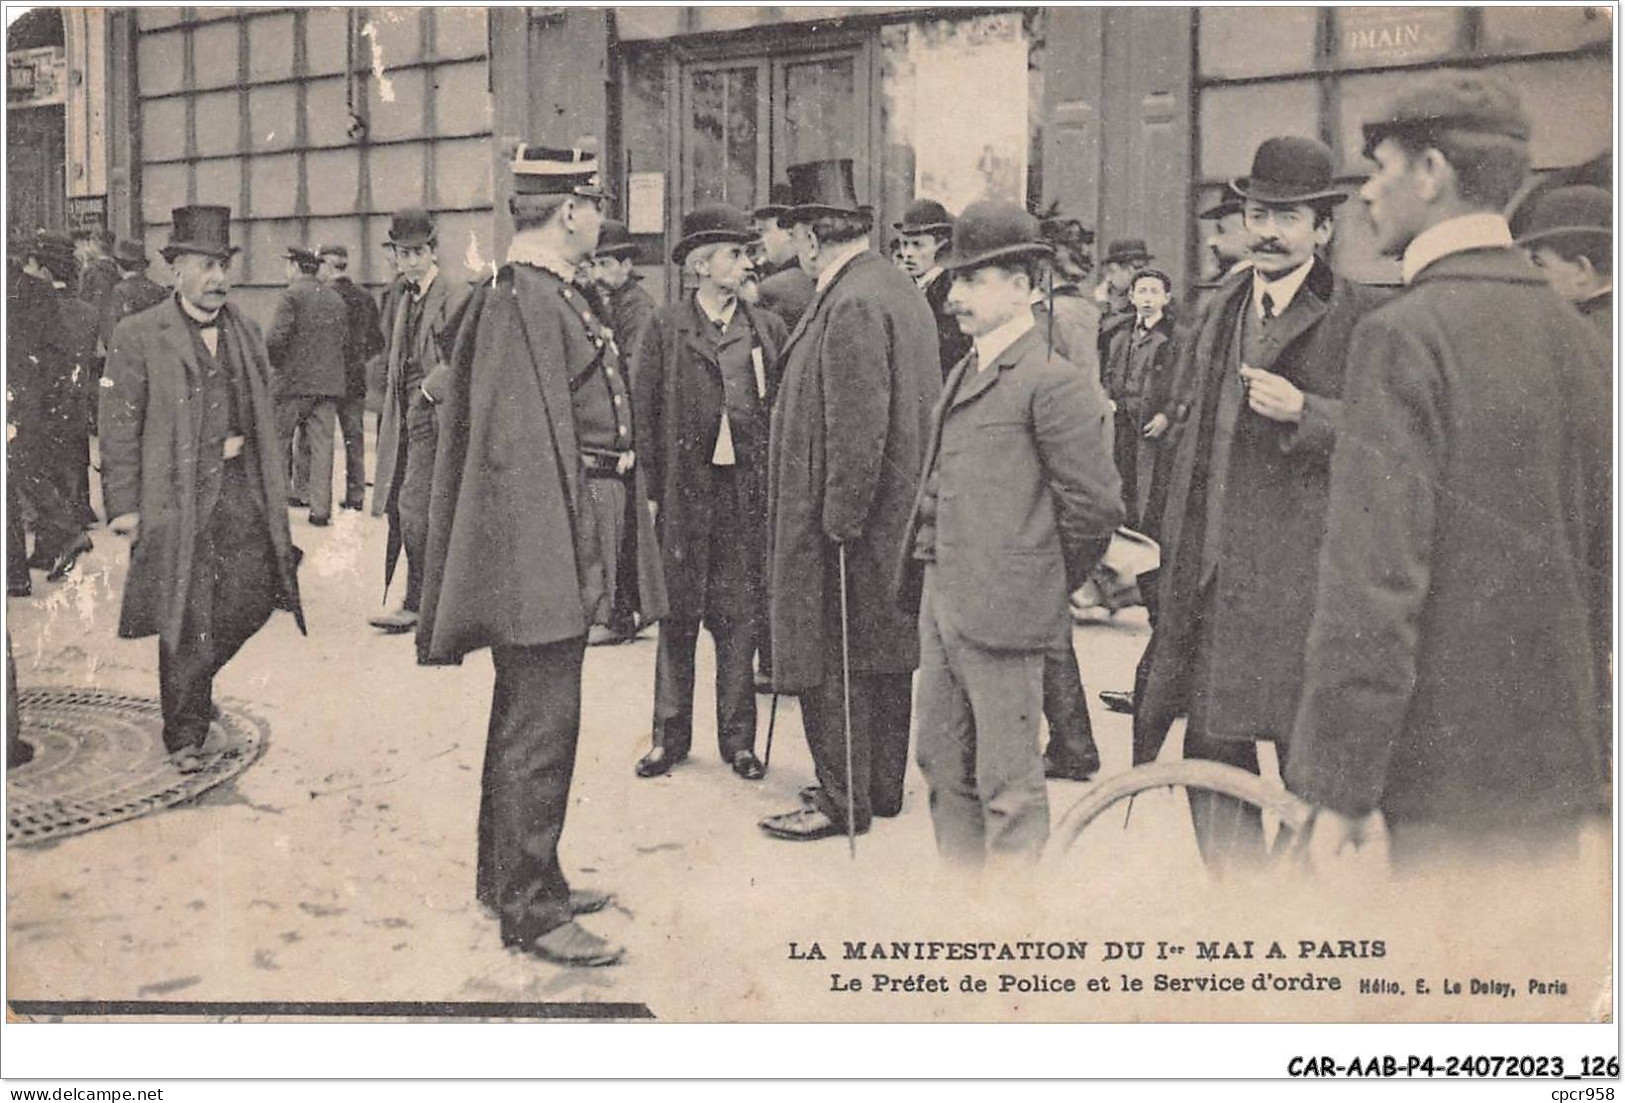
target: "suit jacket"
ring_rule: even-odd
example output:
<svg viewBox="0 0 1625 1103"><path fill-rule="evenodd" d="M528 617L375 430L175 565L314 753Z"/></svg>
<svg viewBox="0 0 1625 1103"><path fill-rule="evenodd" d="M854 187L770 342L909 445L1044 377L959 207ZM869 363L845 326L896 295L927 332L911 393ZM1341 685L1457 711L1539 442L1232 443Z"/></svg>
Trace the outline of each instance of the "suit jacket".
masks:
<svg viewBox="0 0 1625 1103"><path fill-rule="evenodd" d="M774 367L787 336L783 321L772 312L740 302L719 345L705 331L714 327L702 316L692 293L658 310L636 348L631 367L639 464L644 469L650 500L660 504L657 531L672 616L697 620L711 607L708 601L712 458L718 435L724 398L721 357L746 357L753 346L761 349L764 388L759 424L752 426L729 421L736 460L734 480L745 504L745 522L734 536L745 545L759 581L766 548L768 434L778 379Z"/></svg>
<svg viewBox="0 0 1625 1103"><path fill-rule="evenodd" d="M1323 533L1330 458L1337 440L1348 338L1359 319L1386 296L1381 291L1344 281L1319 260L1290 304L1273 323L1263 355L1252 365L1286 377L1307 395L1303 419L1297 426L1269 421L1238 402L1233 410L1220 407L1225 376L1238 370L1237 332L1243 310L1252 310L1252 272L1230 276L1201 310L1182 349L1178 376L1190 386L1191 420L1173 443L1161 536L1164 550L1159 580L1159 620L1153 635L1149 676L1135 718L1137 761L1154 755L1173 719L1189 708L1200 640L1206 637L1205 730L1212 739L1285 739L1291 731L1302 675L1303 647L1314 602L1316 566ZM1209 511L1217 497L1211 465L1216 437L1229 433L1229 460L1218 548L1204 548Z"/></svg>
<svg viewBox="0 0 1625 1103"><path fill-rule="evenodd" d="M1604 750L1611 742L1612 385L1609 365L1588 324L1543 283L1540 274L1514 249L1480 249L1445 256L1420 271L1406 293L1366 318L1353 334L1342 440L1334 460L1319 590L1287 781L1306 800L1354 816L1379 808L1391 819L1501 832L1588 813L1607 779Z"/></svg>
<svg viewBox="0 0 1625 1103"><path fill-rule="evenodd" d="M367 363L383 349L384 343L378 308L371 295L357 285L346 276L338 276L328 285L339 294L344 301L347 313L347 332L344 350L346 374L346 396L353 399L365 397L367 390Z"/></svg>
<svg viewBox="0 0 1625 1103"><path fill-rule="evenodd" d="M346 392L345 350L348 340L348 312L344 299L333 289L324 285L313 275L301 275L291 281L279 301L265 340L278 381L279 395L343 396Z"/></svg>
<svg viewBox="0 0 1625 1103"><path fill-rule="evenodd" d="M1101 378L1100 361L1097 343L1101 318L1099 308L1073 285L1064 285L1056 288L1053 296L1036 302L1033 307L1035 322L1057 356L1078 368L1089 378L1098 382Z"/></svg>
<svg viewBox="0 0 1625 1103"><path fill-rule="evenodd" d="M99 333L104 349L111 350L113 328L124 318L159 304L170 296L170 290L154 281L145 272L119 280L103 298Z"/></svg>
<svg viewBox="0 0 1625 1103"><path fill-rule="evenodd" d="M851 259L819 294L788 339L782 361L782 380L773 413L769 461L769 589L775 686L788 692L812 688L840 671L825 661L840 654L840 581L836 543L847 545L852 670L871 673L907 673L919 664L916 621L896 604L896 551L905 532L941 379L933 320L927 303L909 278L872 250Z"/></svg>
<svg viewBox="0 0 1625 1103"><path fill-rule="evenodd" d="M655 315L657 306L650 294L641 284L641 280L634 275L619 290L603 292L609 311L608 323L615 335L617 345L627 357L631 356L646 328Z"/></svg>
<svg viewBox="0 0 1625 1103"><path fill-rule="evenodd" d="M952 273L944 271L939 273L922 289L931 308L937 331L938 350L942 376L946 378L972 346L972 338L963 332L956 317L946 311L946 300L952 285Z"/></svg>
<svg viewBox="0 0 1625 1103"><path fill-rule="evenodd" d="M582 637L591 623L606 620L609 588L596 525L582 515L588 510L585 467L577 445L569 383L600 355L580 321L558 293L560 282L552 273L512 264L472 292L455 339L433 479L427 559L417 641L420 663L457 663L467 652L484 647L537 645ZM637 588L632 604L647 622L665 614L665 591L649 511L634 508ZM627 496L640 504L647 496L640 465L635 466Z"/></svg>
<svg viewBox="0 0 1625 1103"><path fill-rule="evenodd" d="M202 376L188 322L174 300L121 321L115 329L101 393L99 432L104 504L109 520L130 512L140 513L139 537L132 549L118 633L127 639L157 634L166 647L173 647L183 627L194 564L194 551L200 527L198 455L203 431ZM304 623L295 571L297 558L289 536L284 475L287 455L278 434L270 365L258 327L229 302L221 311L221 340L231 340L240 353L246 407L237 411L247 443L245 450L264 503L266 531L276 566L280 608L293 612L302 632Z"/></svg>
<svg viewBox="0 0 1625 1103"><path fill-rule="evenodd" d="M796 260L770 273L763 271L758 285L760 306L779 315L789 329L795 328L814 297L815 281L802 269Z"/></svg>
<svg viewBox="0 0 1625 1103"><path fill-rule="evenodd" d="M918 495L901 545L905 607L917 612L921 563L914 555L923 517L930 517L939 610L953 627L974 643L993 650L1044 651L1066 642L1071 629L1067 595L1086 578L1123 515L1119 475L1112 460L1110 412L1101 387L1070 364L1046 351L1043 336L1036 327L1019 338L990 365L976 372L967 356L953 369L936 409Z"/></svg>

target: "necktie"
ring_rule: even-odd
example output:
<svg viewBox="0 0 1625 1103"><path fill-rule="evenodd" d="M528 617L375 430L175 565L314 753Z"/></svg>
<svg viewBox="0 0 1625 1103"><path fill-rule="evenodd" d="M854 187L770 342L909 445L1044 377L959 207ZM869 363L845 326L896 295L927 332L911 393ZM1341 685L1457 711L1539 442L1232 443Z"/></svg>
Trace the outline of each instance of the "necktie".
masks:
<svg viewBox="0 0 1625 1103"><path fill-rule="evenodd" d="M1276 316L1275 308L1275 304L1270 292L1266 291L1261 296L1262 319L1266 322L1273 320Z"/></svg>
<svg viewBox="0 0 1625 1103"><path fill-rule="evenodd" d="M403 284L404 288L407 294L416 299L420 294L421 290L420 286L417 282L408 280Z"/></svg>

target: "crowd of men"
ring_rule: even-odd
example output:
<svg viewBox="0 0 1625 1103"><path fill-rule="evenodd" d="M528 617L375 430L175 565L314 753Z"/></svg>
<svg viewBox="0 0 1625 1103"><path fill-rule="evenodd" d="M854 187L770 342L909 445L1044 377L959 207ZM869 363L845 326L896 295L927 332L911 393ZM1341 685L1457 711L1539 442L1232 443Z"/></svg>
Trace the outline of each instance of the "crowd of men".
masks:
<svg viewBox="0 0 1625 1103"><path fill-rule="evenodd" d="M1347 200L1326 145L1303 135L1270 137L1206 220L1220 281L1183 304L1140 240L1112 242L1092 295L1088 229L1058 213L981 200L955 215L928 198L908 207L889 264L845 159L798 164L760 210L713 204L686 213L671 253L684 289L661 307L638 285L636 242L612 220L592 148L519 147L511 163L513 237L503 267L469 288L439 273L432 217L398 212L387 239L397 273L378 306L346 280L343 248L289 249L289 287L265 336L228 298L233 247L226 208L179 208L163 256L176 272L173 295L136 285L144 250L114 246L130 278L101 293L106 376L99 388L102 480L108 527L134 545L119 634L159 637L166 745L184 771L206 754L214 674L276 608L302 617L286 503L329 522L335 419L347 444L345 508L364 505L359 423L369 363L382 364L383 388L372 511L389 518L386 582L405 551L405 597L374 625L414 636L424 665L492 650L494 682L478 831L477 893L512 947L564 965L609 965L622 953L576 921L611 898L571 884L558 857L578 738L585 648L659 625L649 750L634 766L642 779L669 774L693 751L695 651L702 626L714 643L719 756L743 780L759 780L757 688L796 696L817 777L793 807L760 823L786 842L857 836L901 812L912 731L939 851L965 865L1032 861L1049 836L1046 777L1086 780L1099 771L1068 605L1089 584L1103 605L1144 594L1154 627L1133 688L1109 699L1134 715L1135 762L1150 761L1178 727L1185 755L1257 772L1259 743L1274 743L1287 785L1316 808L1306 846L1320 861L1365 841L1380 811L1397 863L1468 851L1560 853L1607 801L1611 764L1611 197L1585 185L1541 193L1518 248L1503 214L1529 173L1529 122L1513 92L1480 74L1423 77L1363 129L1375 172L1358 194L1382 252L1402 264L1403 288L1362 287L1326 263ZM42 450L15 478L56 576L84 549L83 408L36 396L19 355L89 357L41 306L71 317L72 247L46 235L26 245L12 287L12 394L16 441ZM1190 793L1202 855L1220 870L1262 854L1258 811L1217 793ZM1161 543L1160 567L1125 582L1102 568L1129 526Z"/></svg>

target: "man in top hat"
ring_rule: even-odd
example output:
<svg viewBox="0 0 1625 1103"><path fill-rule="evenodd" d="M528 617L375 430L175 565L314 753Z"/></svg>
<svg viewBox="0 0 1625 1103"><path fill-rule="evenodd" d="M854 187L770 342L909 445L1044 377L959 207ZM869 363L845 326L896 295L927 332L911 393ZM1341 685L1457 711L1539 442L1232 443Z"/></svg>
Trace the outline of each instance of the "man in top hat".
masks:
<svg viewBox="0 0 1625 1103"><path fill-rule="evenodd" d="M398 608L369 618L369 623L388 634L410 633L418 623L433 477L436 463L438 432L436 405L444 399L446 351L456 336L455 323L468 297L468 286L454 283L438 270L435 227L428 211L414 207L394 214L386 243L398 275L385 292L380 312L388 338L385 348L386 373L379 423L372 514L389 518L385 571L386 594L403 548L407 565L405 592Z"/></svg>
<svg viewBox="0 0 1625 1103"><path fill-rule="evenodd" d="M337 401L337 417L345 455L345 495L340 507L358 511L365 507L365 456L364 419L368 382L368 365L385 347L378 308L371 295L352 281L348 273L349 255L347 247L341 244L321 245L317 252L321 265L316 275L325 285L338 293L345 303L348 323L344 348L345 392ZM308 450L295 455L301 471L308 467ZM295 479L302 486L304 479Z"/></svg>
<svg viewBox="0 0 1625 1103"><path fill-rule="evenodd" d="M88 430L85 406L90 397L89 380L96 372L96 334L91 309L67 291L76 269L73 243L66 236L42 231L22 246L23 268L8 291L7 346L8 380L8 445L21 506L26 506L34 526L34 551L26 557L26 568L47 570L48 581L61 581L92 546L85 528L96 519L88 504ZM19 595L30 589L27 569L12 571L7 585ZM14 552L22 552L26 529L18 510L16 516Z"/></svg>
<svg viewBox="0 0 1625 1103"><path fill-rule="evenodd" d="M171 291L148 276L149 263L144 242L131 239L119 239L114 246L113 259L120 271L120 279L112 287L104 298L99 333L104 349L111 349L112 330L121 319L163 302L170 297Z"/></svg>
<svg viewBox="0 0 1625 1103"><path fill-rule="evenodd" d="M124 639L158 635L164 744L184 773L205 766L215 676L277 608L293 612L302 633L304 628L285 504L285 450L278 426L269 356L257 325L227 300L231 284L230 209L223 207L175 208L171 239L162 254L175 272L175 296L167 303L128 317L116 325L101 396L100 431L103 492L110 530L131 540L132 550L118 633Z"/></svg>
<svg viewBox="0 0 1625 1103"><path fill-rule="evenodd" d="M1149 252L1142 238L1126 238L1112 241L1101 264L1102 280L1094 293L1103 310L1097 340L1097 362L1104 364L1112 337L1119 327L1128 326L1134 321L1136 313L1129 299L1129 288L1133 275L1150 264L1154 258Z"/></svg>
<svg viewBox="0 0 1625 1103"><path fill-rule="evenodd" d="M1286 778L1291 789L1316 806L1309 853L1321 859L1359 841L1374 808L1385 818L1394 863L1543 860L1573 850L1581 823L1599 809L1606 816L1611 722L1612 387L1604 346L1520 252L1501 213L1528 171L1530 126L1518 98L1503 83L1478 73L1445 72L1421 82L1364 127L1365 151L1378 167L1361 191L1381 253L1399 259L1406 290L1360 323L1353 336L1341 439L1334 459L1318 595Z"/></svg>
<svg viewBox="0 0 1625 1103"><path fill-rule="evenodd" d="M1122 518L1121 491L1111 457L1109 411L1099 384L1049 351L1030 309L1048 246L1040 242L1038 220L1011 203L977 202L966 208L954 228L949 307L974 345L952 370L935 413L919 490L903 541L905 600L918 609L921 662L916 704L919 727L918 760L927 780L938 851L952 861L978 866L986 860L1036 860L1049 833L1045 767L1037 747L1046 655L1063 647L1071 634L1066 597L1093 566Z"/></svg>
<svg viewBox="0 0 1625 1103"><path fill-rule="evenodd" d="M1517 241L1546 276L1558 294L1588 318L1611 347L1613 336L1612 278L1612 236L1613 198L1606 190L1585 184L1551 190L1537 199L1527 229Z"/></svg>
<svg viewBox="0 0 1625 1103"><path fill-rule="evenodd" d="M717 739L722 760L747 781L762 778L765 768L754 752L757 719L752 665L764 592L769 428L775 390L774 368L787 335L778 315L740 300L741 285L753 266L746 249L756 240L748 215L730 205L703 206L687 216L671 258L698 282L695 291L660 309L637 347L632 369L639 453L656 518L670 608L659 628L652 748L636 765L638 777L661 776L687 757L692 743L695 646L702 623L712 635L715 653Z"/></svg>
<svg viewBox="0 0 1625 1103"><path fill-rule="evenodd" d="M794 328L814 296L814 280L801 266L790 227L785 217L789 211L789 185L775 181L770 190L770 203L757 208L752 214L760 243L756 263L759 305L779 315L788 328Z"/></svg>
<svg viewBox="0 0 1625 1103"><path fill-rule="evenodd" d="M119 280L119 268L108 255L115 243L115 236L109 231L82 226L73 231L74 251L79 263L79 272L75 275L64 273L58 274L70 288L76 287L79 300L91 306L100 315L106 294Z"/></svg>
<svg viewBox="0 0 1625 1103"><path fill-rule="evenodd" d="M563 965L608 965L623 952L575 922L575 916L607 906L607 893L571 889L558 856L580 729L582 668L589 625L606 623L614 603L613 535L593 499L593 486L613 484L625 502L640 612L647 621L662 617L665 597L640 457L618 445L630 440L632 416L613 334L574 279L599 239L603 197L597 160L584 142L571 150L521 146L512 163L514 235L505 267L473 290L455 345L437 462L418 644L421 663L454 663L473 650L490 647L495 676L479 817L476 898L500 919L503 944Z"/></svg>
<svg viewBox="0 0 1625 1103"><path fill-rule="evenodd" d="M331 523L333 454L337 405L347 392L346 346L349 340L349 314L344 298L317 278L322 261L314 251L293 245L284 253L288 285L280 298L265 340L276 374L280 430L289 450L290 504L309 506L309 523L319 527ZM308 462L308 486L299 476ZM306 452L308 460L299 460L297 452Z"/></svg>
<svg viewBox="0 0 1625 1103"><path fill-rule="evenodd" d="M910 204L901 221L893 224L893 229L898 233L899 259L902 269L907 272L926 296L937 323L941 371L945 378L970 347L970 338L961 328L958 319L945 309L952 278L941 263L953 230L953 220L941 203L928 199L919 199Z"/></svg>
<svg viewBox="0 0 1625 1103"><path fill-rule="evenodd" d="M798 694L819 785L805 796L806 807L764 820L763 829L780 838L807 840L869 829L871 817L899 814L908 754L911 674L918 661L918 626L894 601L896 553L904 534L941 378L932 312L909 278L868 246L873 216L859 209L852 182L852 161L844 159L789 166L794 204L788 213L802 266L815 278L815 298L787 341L770 442L769 589L775 689ZM851 729L845 729L843 687L849 680ZM851 777L846 767L846 738L851 739Z"/></svg>
<svg viewBox="0 0 1625 1103"><path fill-rule="evenodd" d="M1334 208L1347 197L1333 185L1333 158L1327 146L1309 137L1273 137L1257 147L1250 175L1231 182L1243 202L1254 264L1226 279L1197 313L1182 345L1179 372L1189 395L1189 416L1173 447L1161 536L1158 613L1135 717L1135 761L1151 761L1176 718L1185 715L1184 757L1219 761L1258 773L1257 742L1272 740L1284 760L1297 701L1324 519L1330 458L1337 439L1349 333L1381 295L1336 276L1319 252L1332 240ZM1262 831L1257 811L1218 794L1192 791L1189 802L1204 859L1215 869L1262 855Z"/></svg>

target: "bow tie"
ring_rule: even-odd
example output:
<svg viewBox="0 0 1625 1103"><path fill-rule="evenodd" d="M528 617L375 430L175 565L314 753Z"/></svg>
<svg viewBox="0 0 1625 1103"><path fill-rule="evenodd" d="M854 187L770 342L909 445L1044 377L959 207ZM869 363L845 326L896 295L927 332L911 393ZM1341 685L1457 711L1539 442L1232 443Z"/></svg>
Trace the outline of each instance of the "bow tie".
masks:
<svg viewBox="0 0 1625 1103"><path fill-rule="evenodd" d="M420 284L414 281L407 280L403 284L403 288L405 292L415 298L419 297L422 290Z"/></svg>

